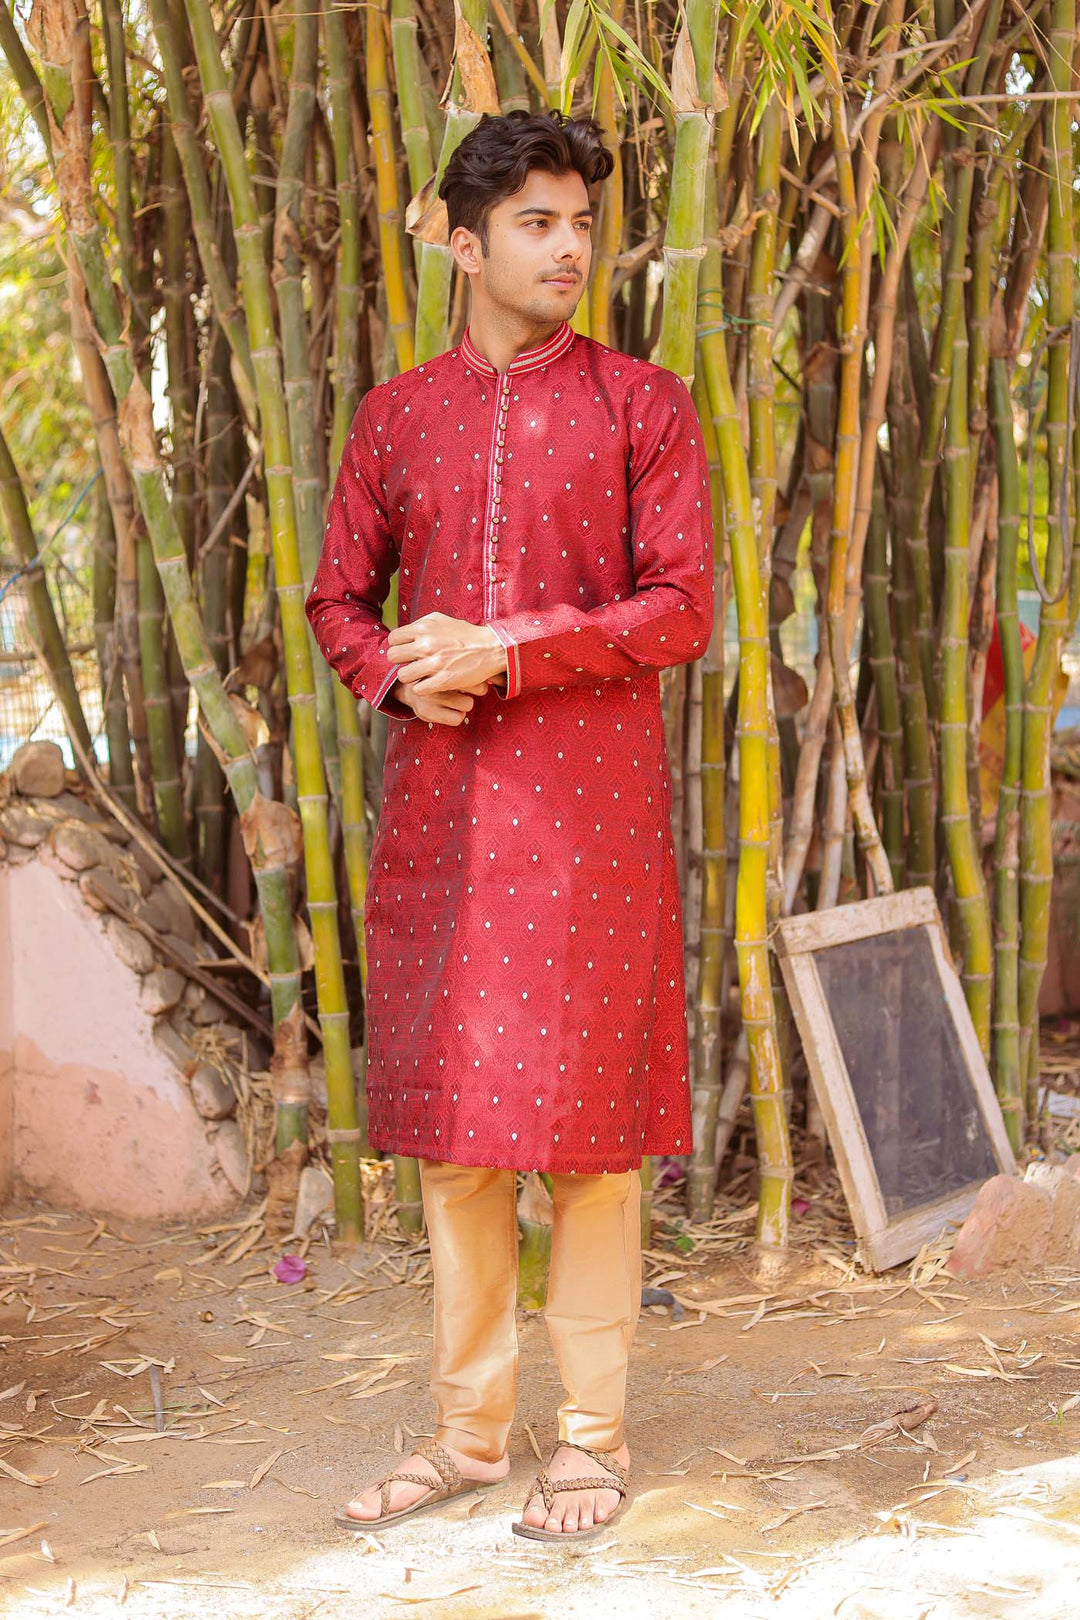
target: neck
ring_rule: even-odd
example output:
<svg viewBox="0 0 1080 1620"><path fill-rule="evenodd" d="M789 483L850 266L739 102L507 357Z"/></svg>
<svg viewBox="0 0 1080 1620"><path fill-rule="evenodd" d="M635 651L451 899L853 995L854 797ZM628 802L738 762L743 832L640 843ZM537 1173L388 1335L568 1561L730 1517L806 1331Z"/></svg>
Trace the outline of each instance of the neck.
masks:
<svg viewBox="0 0 1080 1620"><path fill-rule="evenodd" d="M473 305L468 324L469 339L475 349L501 373L520 355L539 347L550 339L563 324L562 319L538 323L510 318L478 309Z"/></svg>

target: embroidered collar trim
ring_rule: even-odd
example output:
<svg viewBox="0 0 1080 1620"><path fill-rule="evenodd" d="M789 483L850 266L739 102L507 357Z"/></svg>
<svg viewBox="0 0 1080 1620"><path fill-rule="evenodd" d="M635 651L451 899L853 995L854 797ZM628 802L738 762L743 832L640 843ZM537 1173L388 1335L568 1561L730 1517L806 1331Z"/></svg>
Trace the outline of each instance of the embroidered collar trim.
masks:
<svg viewBox="0 0 1080 1620"><path fill-rule="evenodd" d="M575 332L568 322L564 321L552 336L542 345L519 354L507 367L507 374L517 374L535 369L550 363L569 349L574 341ZM475 348L470 339L467 327L459 347L460 354L465 363L483 375L494 377L497 373L495 366Z"/></svg>

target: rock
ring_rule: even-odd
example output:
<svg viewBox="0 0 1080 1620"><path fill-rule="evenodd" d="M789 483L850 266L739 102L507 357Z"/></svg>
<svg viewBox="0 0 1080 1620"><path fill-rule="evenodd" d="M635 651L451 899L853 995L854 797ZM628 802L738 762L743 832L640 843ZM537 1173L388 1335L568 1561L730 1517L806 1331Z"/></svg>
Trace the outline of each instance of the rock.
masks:
<svg viewBox="0 0 1080 1620"><path fill-rule="evenodd" d="M194 1050L181 1033L168 1019L162 1018L155 1023L153 1031L153 1040L182 1074L189 1075L198 1067L199 1060Z"/></svg>
<svg viewBox="0 0 1080 1620"><path fill-rule="evenodd" d="M105 923L106 934L115 953L132 971L143 975L154 967L156 958L148 939L117 917L110 916Z"/></svg>
<svg viewBox="0 0 1080 1620"><path fill-rule="evenodd" d="M249 1157L243 1134L238 1124L234 1120L228 1119L222 1122L213 1136L213 1152L218 1165L230 1184L240 1197L246 1196L250 1187L251 1169Z"/></svg>
<svg viewBox="0 0 1080 1620"><path fill-rule="evenodd" d="M100 899L94 891L99 890L120 906L130 910L135 897L108 867L94 866L81 873L78 882L79 889L87 903L95 911L108 913L110 909L106 901Z"/></svg>
<svg viewBox="0 0 1080 1620"><path fill-rule="evenodd" d="M141 1003L150 1014L156 1016L168 1011L177 1005L181 998L187 981L184 976L175 969L164 967L154 967L143 979L140 996Z"/></svg>
<svg viewBox="0 0 1080 1620"><path fill-rule="evenodd" d="M1002 1269L1044 1265L1052 1257L1048 1251L1059 1187L1066 1180L1060 1167L1038 1167L1057 1172L1058 1182L1045 1175L1031 1181L1003 1175L993 1177L981 1186L974 1208L961 1228L946 1269L954 1276L971 1279Z"/></svg>
<svg viewBox="0 0 1080 1620"><path fill-rule="evenodd" d="M129 852L139 873L141 880L140 884L141 892L145 895L149 894L156 883L161 879L162 870L157 864L138 844L134 844Z"/></svg>
<svg viewBox="0 0 1080 1620"><path fill-rule="evenodd" d="M113 849L108 840L95 829L75 821L65 821L56 827L51 836L51 847L62 862L74 872L82 872L96 865L111 866L113 858Z"/></svg>
<svg viewBox="0 0 1080 1620"><path fill-rule="evenodd" d="M300 1174L294 1222L294 1234L301 1237L306 1236L317 1218L333 1208L334 1198L332 1181L319 1166L308 1165Z"/></svg>
<svg viewBox="0 0 1080 1620"><path fill-rule="evenodd" d="M14 753L9 770L16 792L25 797L38 797L55 798L65 790L65 769L62 751L55 742L41 740L25 743Z"/></svg>
<svg viewBox="0 0 1080 1620"><path fill-rule="evenodd" d="M12 803L4 811L0 819L0 830L10 843L23 848L32 849L40 845L50 830L53 823L30 806Z"/></svg>
<svg viewBox="0 0 1080 1620"><path fill-rule="evenodd" d="M162 919L159 931L173 933L194 946L198 939L198 930L194 913L174 884L166 880L156 887L151 899Z"/></svg>
<svg viewBox="0 0 1080 1620"><path fill-rule="evenodd" d="M211 994L204 992L202 1001L191 1010L192 1021L199 1027L217 1024L226 1018L227 1014L226 1007Z"/></svg>
<svg viewBox="0 0 1080 1620"><path fill-rule="evenodd" d="M173 933L165 932L162 937L175 954L179 956L181 960L192 965L199 965L199 954L191 942Z"/></svg>
<svg viewBox="0 0 1080 1620"><path fill-rule="evenodd" d="M193 1102L201 1117L212 1120L223 1120L235 1113L237 1098L231 1086L212 1064L202 1064L192 1074L190 1083Z"/></svg>

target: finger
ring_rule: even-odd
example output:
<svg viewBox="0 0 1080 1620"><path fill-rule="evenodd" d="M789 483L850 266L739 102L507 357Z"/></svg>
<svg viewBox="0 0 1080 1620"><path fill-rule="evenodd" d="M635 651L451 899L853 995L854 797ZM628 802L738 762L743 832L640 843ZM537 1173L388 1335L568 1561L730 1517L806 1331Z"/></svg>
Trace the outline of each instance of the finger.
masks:
<svg viewBox="0 0 1080 1620"><path fill-rule="evenodd" d="M418 634L422 634L425 623L424 618L419 618L408 623L396 626L389 630L388 645L399 645L406 644L416 639Z"/></svg>
<svg viewBox="0 0 1080 1620"><path fill-rule="evenodd" d="M398 665L398 679L422 695L426 691L430 693L439 692L444 689L436 685L423 688L420 684L426 676L430 680L436 679L441 674L439 660L429 655L415 657L412 661Z"/></svg>
<svg viewBox="0 0 1080 1620"><path fill-rule="evenodd" d="M398 664L416 659L430 652L428 643L417 637L407 642L399 643L387 643L387 657L393 663Z"/></svg>
<svg viewBox="0 0 1080 1620"><path fill-rule="evenodd" d="M485 696L490 689L490 683L483 682L475 686L467 686L459 689L469 694L476 696Z"/></svg>

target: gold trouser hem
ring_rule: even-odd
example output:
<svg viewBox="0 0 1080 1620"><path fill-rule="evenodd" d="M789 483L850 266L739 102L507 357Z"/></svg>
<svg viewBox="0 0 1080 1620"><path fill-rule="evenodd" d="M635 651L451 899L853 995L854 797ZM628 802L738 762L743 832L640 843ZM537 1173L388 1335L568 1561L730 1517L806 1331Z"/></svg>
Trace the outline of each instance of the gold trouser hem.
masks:
<svg viewBox="0 0 1080 1620"><path fill-rule="evenodd" d="M516 1313L518 1235L515 1172L421 1160L420 1171L434 1282L435 1308L431 1388L437 1412L436 1439L477 1460L496 1461L505 1454L516 1403L518 1352ZM558 1413L558 1438L595 1450L611 1450L622 1444L628 1356L639 1314L641 1293L640 1176L634 1170L614 1175L553 1175L554 1214L548 1295L544 1313L566 1395Z"/></svg>

